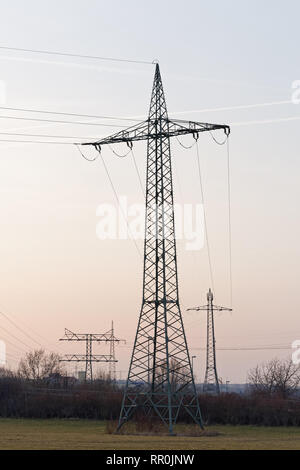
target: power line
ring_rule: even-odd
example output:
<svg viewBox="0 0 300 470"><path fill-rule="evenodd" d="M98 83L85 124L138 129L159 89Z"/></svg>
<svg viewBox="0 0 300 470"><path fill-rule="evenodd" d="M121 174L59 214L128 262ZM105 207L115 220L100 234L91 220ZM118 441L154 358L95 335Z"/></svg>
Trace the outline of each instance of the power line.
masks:
<svg viewBox="0 0 300 470"><path fill-rule="evenodd" d="M139 122L139 120L133 118L125 117L120 117L101 115L96 115L82 114L67 112L62 112L46 110L40 110L29 108L16 108L12 107L0 106L0 109L15 111L27 112L43 114L51 114L67 116L82 117L100 119L117 120L134 121Z"/></svg>
<svg viewBox="0 0 300 470"><path fill-rule="evenodd" d="M202 177L201 166L199 152L198 142L196 142L196 150L197 162L199 179L201 195L202 199L203 209L203 214L204 220L205 230L207 249L209 268L210 273L211 285L211 286L214 291L214 283L212 265L210 249L210 246L208 236L208 231L207 222L206 211L204 195L204 191Z"/></svg>
<svg viewBox="0 0 300 470"><path fill-rule="evenodd" d="M284 347L278 346L280 347L272 346L264 346L258 347L260 346L256 347L248 347L242 348L244 347L236 348L230 348L224 347L226 348L219 347L221 348L215 348L219 351L256 351L275 350L289 350L292 348L288 347ZM199 350L204 351L207 349L205 348L190 348L194 350Z"/></svg>
<svg viewBox="0 0 300 470"><path fill-rule="evenodd" d="M10 135L14 136L31 137L50 138L58 138L77 139L95 139L95 137L77 136L56 135L42 134L32 134L22 133L4 132L0 132L0 135Z"/></svg>
<svg viewBox="0 0 300 470"><path fill-rule="evenodd" d="M11 143L16 143L39 144L46 144L65 145L73 145L73 143L72 142L68 142L50 141L43 141L29 140L25 140L7 139L0 139L0 142Z"/></svg>
<svg viewBox="0 0 300 470"><path fill-rule="evenodd" d="M1 315L5 318L16 328L32 341L39 345L39 346L44 347L30 335L15 323L8 315L1 311L0 310L0 315Z"/></svg>
<svg viewBox="0 0 300 470"><path fill-rule="evenodd" d="M19 353L25 354L28 352L22 348L21 348L17 345L6 338L3 338L3 342L4 340L5 344L8 343L11 347L15 348L18 353L21 354Z"/></svg>
<svg viewBox="0 0 300 470"><path fill-rule="evenodd" d="M32 341L34 342L39 346L43 348L47 349L52 352L49 348L45 348L40 342L35 339L30 335L22 328L16 324L16 322L11 319L11 315L7 315L9 314L2 312L4 311L0 311L0 315L1 315L5 318L16 328L27 337ZM35 335L40 336L44 341L45 339L47 343L49 341L47 340L40 335L38 333L34 332ZM30 328L28 327L26 326L26 328Z"/></svg>
<svg viewBox="0 0 300 470"><path fill-rule="evenodd" d="M79 54L75 53L71 53L55 51L43 50L29 49L13 47L4 46L0 46L0 49L5 50L34 53L41 54L49 55L53 55L69 57L75 57L79 58L99 60L108 61L118 62L131 63L141 64L154 65L154 61L151 62L142 60L126 59L109 57L105 57L90 55Z"/></svg>
<svg viewBox="0 0 300 470"><path fill-rule="evenodd" d="M113 127L115 128L126 127L126 126L114 124L101 123L87 122L78 121L56 120L49 119L35 118L29 118L17 116L14 116L0 115L1 120L2 119L9 119L27 121L46 122L51 123L70 124L83 125L94 126Z"/></svg>
<svg viewBox="0 0 300 470"><path fill-rule="evenodd" d="M230 293L230 305L232 309L233 301L233 296L232 273L232 234L231 211L231 189L230 166L230 152L229 141L229 137L228 135L227 144L227 172L228 194L228 228L229 250L229 271Z"/></svg>
<svg viewBox="0 0 300 470"><path fill-rule="evenodd" d="M138 168L137 163L135 157L135 155L132 148L131 147L131 152L132 158L134 165L135 169L139 182L139 183L143 197L144 199L145 197L145 192L142 181L139 169Z"/></svg>
<svg viewBox="0 0 300 470"><path fill-rule="evenodd" d="M25 346L26 348L31 349L33 348L27 344L11 333L2 326L0 328L5 332Z"/></svg>
<svg viewBox="0 0 300 470"><path fill-rule="evenodd" d="M107 176L114 194L116 200L119 208L122 214L124 220L127 226L128 233L134 244L140 257L142 258L142 255L136 241L132 235L128 221L120 204L119 201L118 195L116 190L109 172L107 166L101 153L102 152L99 152L100 156L102 162Z"/></svg>

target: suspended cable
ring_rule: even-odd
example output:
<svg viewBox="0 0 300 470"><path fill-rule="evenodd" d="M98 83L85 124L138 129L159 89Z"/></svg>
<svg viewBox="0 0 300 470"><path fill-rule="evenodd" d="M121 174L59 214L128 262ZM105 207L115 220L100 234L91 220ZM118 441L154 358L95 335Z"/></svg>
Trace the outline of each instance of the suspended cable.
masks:
<svg viewBox="0 0 300 470"><path fill-rule="evenodd" d="M177 136L175 136L177 141L180 145L182 147L187 150L193 148L196 144L196 139L195 141L192 145L188 146L184 145L179 139Z"/></svg>
<svg viewBox="0 0 300 470"><path fill-rule="evenodd" d="M7 319L11 324L26 336L32 341L39 345L40 346L42 346L40 342L36 341L32 336L27 333L12 320L8 315L1 311L0 310L0 315Z"/></svg>
<svg viewBox="0 0 300 470"><path fill-rule="evenodd" d="M12 107L0 106L0 109L15 111L26 112L44 114L68 116L78 117L82 117L98 119L118 120L129 121L140 122L140 120L132 118L126 117L120 117L101 115L96 115L82 114L67 112L52 111L46 110L40 110L29 108L16 108Z"/></svg>
<svg viewBox="0 0 300 470"><path fill-rule="evenodd" d="M70 124L80 125L97 126L109 127L120 128L125 128L126 126L114 124L101 123L87 122L78 121L56 120L52 119L34 118L29 118L17 116L14 116L0 115L0 119L9 119L27 121L45 122L49 123Z"/></svg>
<svg viewBox="0 0 300 470"><path fill-rule="evenodd" d="M45 141L27 140L9 139L0 139L0 142L10 143L35 144L44 144L63 145L74 145L73 142L68 142L50 141Z"/></svg>
<svg viewBox="0 0 300 470"><path fill-rule="evenodd" d="M142 182L141 176L136 162L135 155L133 151L133 148L131 148L132 159L133 161L137 176L138 176L139 183L142 193L144 199L145 197L145 191Z"/></svg>
<svg viewBox="0 0 300 470"><path fill-rule="evenodd" d="M288 347L272 347L274 346L268 347L269 346L265 347L263 346L261 347L251 347L231 348L227 348L217 347L216 350L219 351L257 351L276 350L289 350L292 348ZM206 348L190 348L193 350L197 350L206 351Z"/></svg>
<svg viewBox="0 0 300 470"><path fill-rule="evenodd" d="M108 146L109 148L113 154L119 158L126 158L129 154L131 152L131 148L129 148L129 149L126 153L121 155L122 154L118 154L109 144Z"/></svg>
<svg viewBox="0 0 300 470"><path fill-rule="evenodd" d="M34 53L38 54L53 55L69 57L75 57L79 58L92 59L106 61L118 62L131 63L141 64L154 65L154 61L146 61L142 60L126 59L109 57L105 57L90 55L86 55L74 53L70 53L54 51L44 50L29 49L13 47L4 46L0 46L0 49L5 50Z"/></svg>
<svg viewBox="0 0 300 470"><path fill-rule="evenodd" d="M41 134L30 134L24 133L4 132L0 132L0 135L8 135L15 136L30 137L49 138L57 138L76 139L83 139L92 140L98 138L98 137L77 136L75 136L57 135Z"/></svg>
<svg viewBox="0 0 300 470"><path fill-rule="evenodd" d="M230 172L231 174L230 167L230 150L229 137L228 135L227 144L227 172L228 194L228 229L229 251L229 271L230 293L230 305L232 309L233 301L233 294L232 271L232 234L231 211L231 183Z"/></svg>
<svg viewBox="0 0 300 470"><path fill-rule="evenodd" d="M33 334L40 337L43 341L44 342L50 345L54 345L54 343L49 342L48 339L44 337L27 325L19 319L18 318L18 322L22 324L23 324L24 327L32 331ZM7 317L13 317L12 313L8 314L7 311L5 315L8 320L9 318ZM60 346L55 344L55 347L61 349ZM41 343L37 343L41 346L44 347ZM17 328L19 327L15 324L15 325ZM24 332L23 330L24 334L26 334L25 330ZM12 324L12 320L10 320L11 322ZM35 339L34 341L36 342ZM45 348L48 349L50 348ZM3 311L2 312L3 314Z"/></svg>
<svg viewBox="0 0 300 470"><path fill-rule="evenodd" d="M35 339L24 330L24 329L17 325L17 323L10 318L11 314L10 316L2 311L0 311L0 315L2 315L7 320L16 328L23 334L39 346L44 349L49 349L47 350L52 351L48 348L45 348L45 346ZM9 343L11 344L15 347L17 347L12 344L14 343ZM9 332L7 333L11 335L11 333ZM6 340L4 340L8 342L10 341Z"/></svg>
<svg viewBox="0 0 300 470"><path fill-rule="evenodd" d="M75 146L78 150L81 156L87 161L92 162L96 160L100 154L96 153L95 157L90 159L86 157L83 153L80 148L80 145L78 144L74 144Z"/></svg>
<svg viewBox="0 0 300 470"><path fill-rule="evenodd" d="M15 348L17 353L22 354L20 353L25 354L28 352L27 351L23 349L16 345L6 338L2 338L5 343L6 345L6 343L10 345L11 347Z"/></svg>
<svg viewBox="0 0 300 470"><path fill-rule="evenodd" d="M27 344L11 333L2 326L0 328L5 332L25 346L26 348L31 349L33 348Z"/></svg>
<svg viewBox="0 0 300 470"><path fill-rule="evenodd" d="M174 157L172 160L172 167L175 174L175 176L177 183L180 196L181 202L183 205L184 203L183 194L181 185L178 172L176 160Z"/></svg>
<svg viewBox="0 0 300 470"><path fill-rule="evenodd" d="M213 131L209 131L210 134L215 143L221 146L225 144L228 141L229 135L226 135L226 139L225 137L224 141L220 142L216 139L212 132Z"/></svg>
<svg viewBox="0 0 300 470"><path fill-rule="evenodd" d="M101 151L98 149L99 154L102 162L108 179L110 183L112 189L117 203L127 227L128 232L136 248L138 253L142 260L142 255L138 246L132 234L128 221L120 204L119 201L118 195L112 180L106 164L102 155Z"/></svg>
<svg viewBox="0 0 300 470"><path fill-rule="evenodd" d="M213 292L214 290L214 283L212 265L211 257L209 240L208 235L207 219L206 214L205 200L204 195L204 191L202 177L201 166L199 152L198 140L196 138L196 150L197 162L199 178L200 188L202 200L203 208L204 223L205 227L205 232L207 248L208 260L210 276L211 284Z"/></svg>

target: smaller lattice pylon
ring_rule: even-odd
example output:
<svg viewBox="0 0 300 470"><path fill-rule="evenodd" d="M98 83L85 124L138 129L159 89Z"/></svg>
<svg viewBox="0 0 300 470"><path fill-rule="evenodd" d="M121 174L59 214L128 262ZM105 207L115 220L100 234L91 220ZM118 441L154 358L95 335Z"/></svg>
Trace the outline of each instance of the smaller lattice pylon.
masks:
<svg viewBox="0 0 300 470"><path fill-rule="evenodd" d="M115 343L119 343L122 342L126 344L126 340L117 338L114 334L114 324L112 320L112 323L111 330L105 333L105 334L108 339L106 340L110 342L110 355L112 359L113 360L109 362L109 376L112 381L116 381L116 362L119 362L116 360L115 347Z"/></svg>
<svg viewBox="0 0 300 470"><path fill-rule="evenodd" d="M207 297L207 304L203 306L187 309L190 311L207 311L207 333L206 356L206 366L205 377L203 387L203 393L213 393L220 394L220 388L217 370L216 361L216 346L214 322L214 311L232 311L232 309L230 308L219 306L213 304L213 293L210 288Z"/></svg>
<svg viewBox="0 0 300 470"><path fill-rule="evenodd" d="M93 334L89 333L79 334L73 332L65 328L65 333L64 337L59 340L62 341L81 341L85 342L86 348L86 354L74 354L64 355L60 360L60 362L85 362L86 367L85 372L85 381L90 383L93 379L92 363L109 363L109 365L118 361L114 357L110 352L110 355L97 355L93 354L92 350L92 346L93 342L117 342L121 341L114 337L111 331L107 332L103 334Z"/></svg>

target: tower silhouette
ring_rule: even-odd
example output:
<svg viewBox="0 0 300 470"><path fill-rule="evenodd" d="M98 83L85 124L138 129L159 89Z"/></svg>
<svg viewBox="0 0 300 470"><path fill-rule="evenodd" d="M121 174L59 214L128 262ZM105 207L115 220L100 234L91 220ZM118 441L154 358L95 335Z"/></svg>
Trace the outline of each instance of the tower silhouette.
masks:
<svg viewBox="0 0 300 470"><path fill-rule="evenodd" d="M179 302L173 200L173 188L170 143L170 137L188 134L192 134L197 141L200 132L223 129L228 136L230 131L229 126L169 119L159 66L156 64L155 73L148 119L136 125L93 143L82 145L93 145L100 153L102 145L124 142L131 148L135 141L147 140L146 212L145 225L143 292L142 303L120 415L118 429L137 413L143 413L150 419L158 418L166 424L171 435L180 412L186 412L198 425L202 426L201 416Z"/></svg>
<svg viewBox="0 0 300 470"><path fill-rule="evenodd" d="M214 311L232 311L232 308L220 307L213 304L213 293L210 288L207 294L207 305L202 306L187 310L203 311L207 311L207 331L206 354L206 366L205 377L203 387L203 392L208 393L213 393L220 394L220 389L219 380L217 371L216 360L216 342L215 338L214 317Z"/></svg>

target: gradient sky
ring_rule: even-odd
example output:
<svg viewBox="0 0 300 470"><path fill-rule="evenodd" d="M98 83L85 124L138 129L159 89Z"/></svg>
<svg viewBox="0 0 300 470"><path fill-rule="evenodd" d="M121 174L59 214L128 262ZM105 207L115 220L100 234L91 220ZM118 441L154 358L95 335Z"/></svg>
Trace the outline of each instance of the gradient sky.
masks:
<svg viewBox="0 0 300 470"><path fill-rule="evenodd" d="M299 60L299 1L254 0L202 1L101 1L56 0L40 2L36 0L12 0L1 5L0 46L6 46L152 61L159 58L169 112L174 117L232 125L231 146L233 284L233 312L216 315L217 346L230 348L278 345L289 347L293 341L300 338L299 315L300 235L299 212L299 142L300 106L290 103L293 81L300 79ZM117 349L118 369L125 378L140 308L142 289L142 264L132 241L99 241L96 236L96 209L100 203L115 203L114 196L100 161L88 164L73 146L16 144L0 142L0 212L1 216L0 273L0 308L33 338L48 348L55 349L66 327L76 332L105 332L115 322L116 335L128 341ZM113 116L145 116L148 110L154 71L153 65L110 62L13 52L0 50L0 79L6 83L6 106ZM217 146L206 134L199 140L207 205L208 229L214 273L216 304L229 306L226 148ZM199 381L204 373L205 314L186 312L186 308L206 303L206 292L210 286L206 247L199 252L187 252L179 242L178 255L180 296L190 351L195 356L195 374ZM274 357L290 357L292 351L218 351L219 376L234 383L245 381L248 369ZM196 203L201 201L194 149L184 151L174 140L172 149L176 166L175 197L177 202ZM97 138L113 132L113 128L18 121L1 119L1 132L37 133ZM131 159L120 160L107 148L103 154L118 193L127 196L131 202L143 202L139 184ZM13 367L24 351L39 345L1 317L0 338L6 340L10 363ZM139 144L134 149L140 170L145 171L145 145ZM59 343L60 352L83 352L83 346ZM0 110L0 115L29 116L25 113ZM275 103L271 106L246 108L242 105ZM104 347L95 346L95 353L107 351ZM181 140L187 145L192 143L190 136Z"/></svg>

